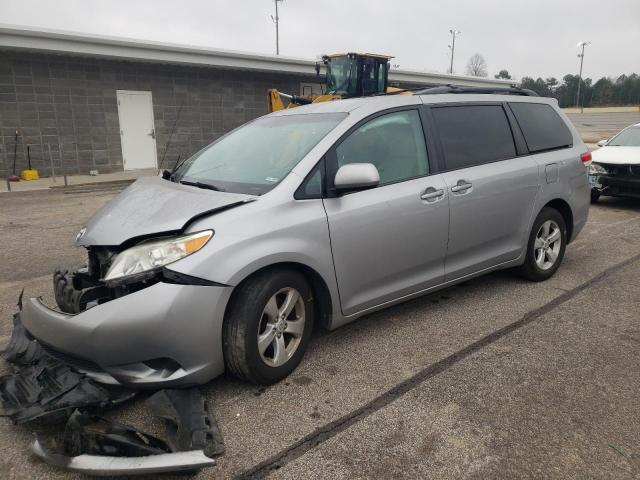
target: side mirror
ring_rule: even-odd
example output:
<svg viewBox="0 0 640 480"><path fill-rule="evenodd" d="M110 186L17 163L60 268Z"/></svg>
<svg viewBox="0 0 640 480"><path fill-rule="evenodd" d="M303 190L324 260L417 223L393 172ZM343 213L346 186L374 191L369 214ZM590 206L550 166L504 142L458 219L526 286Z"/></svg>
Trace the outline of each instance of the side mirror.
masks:
<svg viewBox="0 0 640 480"><path fill-rule="evenodd" d="M336 191L343 193L376 187L380 181L379 173L376 167L370 163L354 163L345 165L339 168L335 176L334 185Z"/></svg>
<svg viewBox="0 0 640 480"><path fill-rule="evenodd" d="M599 147L603 147L608 141L609 140L601 140L597 142L597 146Z"/></svg>

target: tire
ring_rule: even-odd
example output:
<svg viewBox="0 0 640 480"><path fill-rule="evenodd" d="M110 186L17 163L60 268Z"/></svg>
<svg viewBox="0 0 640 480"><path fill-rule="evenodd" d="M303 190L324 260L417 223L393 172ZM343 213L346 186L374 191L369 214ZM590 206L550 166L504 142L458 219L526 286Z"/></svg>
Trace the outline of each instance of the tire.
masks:
<svg viewBox="0 0 640 480"><path fill-rule="evenodd" d="M223 322L223 350L227 371L234 376L255 384L266 385L276 383L290 374L299 364L304 354L313 330L314 312L314 302L311 288L302 274L290 269L270 269L256 274L239 285L233 294ZM292 305L289 315L285 313L285 304L288 300ZM258 343L261 338L261 349Z"/></svg>
<svg viewBox="0 0 640 480"><path fill-rule="evenodd" d="M564 218L557 210L549 207L544 207L535 219L528 241L526 255L524 264L520 267L520 274L525 278L531 281L543 281L553 276L562 262L564 256L567 240L567 230ZM552 232L555 232L556 227L559 234L559 246L555 242L548 242L552 237ZM548 225L550 228L546 243L543 239L545 235L544 227ZM555 257L552 262L552 257Z"/></svg>
<svg viewBox="0 0 640 480"><path fill-rule="evenodd" d="M590 199L591 203L596 203L599 201L600 197L600 193L594 190L591 191Z"/></svg>

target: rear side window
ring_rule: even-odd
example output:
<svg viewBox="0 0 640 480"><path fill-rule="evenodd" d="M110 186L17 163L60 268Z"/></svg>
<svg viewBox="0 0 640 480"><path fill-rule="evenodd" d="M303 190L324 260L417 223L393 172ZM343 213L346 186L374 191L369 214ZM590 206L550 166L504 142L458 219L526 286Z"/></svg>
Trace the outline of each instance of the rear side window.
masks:
<svg viewBox="0 0 640 480"><path fill-rule="evenodd" d="M531 153L542 151L568 147L572 146L573 142L572 134L562 119L552 107L546 104L530 103L518 103L514 102L509 104L523 133L528 148Z"/></svg>
<svg viewBox="0 0 640 480"><path fill-rule="evenodd" d="M454 170L506 159L516 157L516 152L512 132L506 115L502 106L498 105L468 105L462 106L433 107L432 111L439 134L443 150L447 170Z"/></svg>

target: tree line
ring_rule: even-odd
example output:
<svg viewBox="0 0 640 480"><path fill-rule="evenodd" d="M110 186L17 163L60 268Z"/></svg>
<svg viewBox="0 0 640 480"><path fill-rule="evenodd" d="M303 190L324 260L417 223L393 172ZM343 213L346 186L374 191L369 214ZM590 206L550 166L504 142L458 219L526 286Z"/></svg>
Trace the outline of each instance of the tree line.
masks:
<svg viewBox="0 0 640 480"><path fill-rule="evenodd" d="M541 96L552 97L557 99L560 107L570 107L579 104L584 107L597 106L640 105L640 78L638 74L633 73L629 75L624 74L615 79L607 77L602 77L594 83L591 78L582 79L580 86L580 101L577 97L578 93L579 76L570 74L564 76L561 82L552 77L546 79L527 77L521 79L521 87L533 90Z"/></svg>
<svg viewBox="0 0 640 480"><path fill-rule="evenodd" d="M633 73L628 75L624 74L616 78L603 77L594 82L589 78L583 78L580 84L580 100L579 104L585 107L602 106L640 105L640 75ZM520 87L534 91L541 96L557 98L560 107L572 107L578 104L578 93L579 75L567 74L560 80L554 77L544 79L525 76L520 81ZM487 77L486 63L481 54L474 54L468 62L466 71L468 75ZM500 79L513 79L507 70L502 70L494 77Z"/></svg>

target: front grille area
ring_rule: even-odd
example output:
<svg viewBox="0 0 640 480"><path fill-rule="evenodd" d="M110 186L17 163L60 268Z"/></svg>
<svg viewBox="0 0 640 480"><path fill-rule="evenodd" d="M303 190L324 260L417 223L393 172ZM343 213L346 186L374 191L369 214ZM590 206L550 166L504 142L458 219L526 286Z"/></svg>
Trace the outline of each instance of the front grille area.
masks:
<svg viewBox="0 0 640 480"><path fill-rule="evenodd" d="M640 197L640 176L635 178L631 177L613 176L606 175L608 176L600 176L599 181L603 187L604 194L615 195L636 196Z"/></svg>

